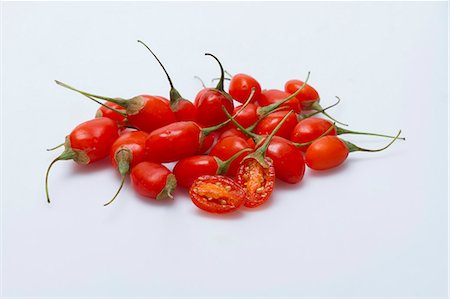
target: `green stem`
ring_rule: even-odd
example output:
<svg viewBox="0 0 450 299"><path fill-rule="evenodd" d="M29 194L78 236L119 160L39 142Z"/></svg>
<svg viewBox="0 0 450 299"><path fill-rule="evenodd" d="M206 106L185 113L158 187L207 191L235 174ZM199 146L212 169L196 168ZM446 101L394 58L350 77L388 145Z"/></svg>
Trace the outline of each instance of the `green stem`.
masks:
<svg viewBox="0 0 450 299"><path fill-rule="evenodd" d="M317 140L325 136L335 128L336 128L335 123L333 123L327 130L318 137L311 141L303 143L295 143L294 141L294 145L297 147L300 147L307 146L311 144Z"/></svg>
<svg viewBox="0 0 450 299"><path fill-rule="evenodd" d="M77 89L64 83L57 80L55 80L56 84L84 95L88 97L92 97L108 101L115 103L125 108L127 108L128 104L128 100L122 99L118 99L106 97L101 96L85 92Z"/></svg>
<svg viewBox="0 0 450 299"><path fill-rule="evenodd" d="M216 87L216 89L222 92L226 92L224 90L224 70L222 65L218 58L212 54L208 53L205 53L206 56L212 56L218 63L220 68L221 76L220 74L220 79Z"/></svg>
<svg viewBox="0 0 450 299"><path fill-rule="evenodd" d="M194 76L195 79L199 80L203 88L206 89L207 88L203 80L198 76Z"/></svg>
<svg viewBox="0 0 450 299"><path fill-rule="evenodd" d="M276 133L281 127L289 116L295 111L291 110L288 114L287 113L274 129L271 133L271 134L266 137L266 139L263 144L259 147L252 153L246 156L244 159L252 158L258 161L258 162L262 167L267 168L270 166L267 162L265 158L266 158L266 155L267 149L273 137Z"/></svg>
<svg viewBox="0 0 450 299"><path fill-rule="evenodd" d="M213 82L221 79L219 78L214 78L210 80L212 81L210 82ZM232 79L228 78L224 78L224 81L229 81Z"/></svg>
<svg viewBox="0 0 450 299"><path fill-rule="evenodd" d="M253 131L262 120L266 117L272 113L274 113L278 111L286 110L286 107L278 107L269 113L258 118L253 124L246 128L246 130L251 131Z"/></svg>
<svg viewBox="0 0 450 299"><path fill-rule="evenodd" d="M61 147L64 146L65 143L62 143L52 148L46 149L46 151L52 151Z"/></svg>
<svg viewBox="0 0 450 299"><path fill-rule="evenodd" d="M299 118L299 121L304 119L309 118L318 114L322 113L322 112L334 107L340 103L340 99L341 98L337 97L337 102L318 111L315 111L309 114L300 114L298 118Z"/></svg>
<svg viewBox="0 0 450 299"><path fill-rule="evenodd" d="M273 137L281 127L287 119L294 111L292 110L287 114L285 115L281 121L277 125L271 133L272 134L269 134L265 141L257 150L261 151L265 155L266 152L270 142Z"/></svg>
<svg viewBox="0 0 450 299"><path fill-rule="evenodd" d="M225 108L226 107L222 107L222 109L232 123L236 125L237 128L241 130L244 134L252 138L255 142L257 145L263 138L263 137L259 135L252 132L253 131L245 128L234 119Z"/></svg>
<svg viewBox="0 0 450 299"><path fill-rule="evenodd" d="M391 146L398 138L400 136L401 132L401 130L400 129L398 133L396 136L392 141L382 148L378 149L370 149L362 148L350 142L344 140L344 142L347 146L349 150L349 152L361 151L364 152L379 152L384 150Z"/></svg>
<svg viewBox="0 0 450 299"><path fill-rule="evenodd" d="M231 78L234 76L226 70L224 70L224 73L230 77Z"/></svg>
<svg viewBox="0 0 450 299"><path fill-rule="evenodd" d="M170 91L170 97L171 107L174 106L176 106L177 101L182 97L179 92L175 89L172 81L167 71L162 63L153 51L143 42L139 40L136 42L140 43L146 47L157 61L162 68L167 77L168 80L171 88Z"/></svg>
<svg viewBox="0 0 450 299"><path fill-rule="evenodd" d="M50 198L49 194L48 181L50 171L52 167L57 161L64 160L70 160L75 158L76 154L74 151L69 148L66 148L64 152L59 156L52 161L48 167L46 172L45 179L45 190L46 194L47 202L50 203Z"/></svg>
<svg viewBox="0 0 450 299"><path fill-rule="evenodd" d="M311 106L311 110L314 110L319 112L323 114L327 117L335 122L345 126L348 126L348 124L343 123L337 120L328 114L318 102L319 101L315 101ZM340 102L340 98L336 96L336 97Z"/></svg>
<svg viewBox="0 0 450 299"><path fill-rule="evenodd" d="M127 117L127 113L124 111L119 110L111 107L99 101L91 96L90 96L86 94L81 94L84 96L95 102L100 105L108 109L121 115L125 117Z"/></svg>
<svg viewBox="0 0 450 299"><path fill-rule="evenodd" d="M388 135L381 134L375 133L364 132L354 131L343 128L337 126L336 128L337 130L337 135L348 134L365 135L382 137L391 138L396 138L402 140L407 140L403 137L399 137Z"/></svg>
<svg viewBox="0 0 450 299"><path fill-rule="evenodd" d="M106 206L107 206L113 202L120 192L124 184L126 177L126 175L122 175L122 178L120 186L115 194L112 199L108 201L108 202L103 205Z"/></svg>
<svg viewBox="0 0 450 299"><path fill-rule="evenodd" d="M259 116L264 116L270 113L275 109L279 107L285 103L286 102L298 95L305 87L306 86L309 79L310 73L309 71L307 75L307 76L302 86L295 92L286 98L276 103L271 104L267 106L258 108L257 112Z"/></svg>
<svg viewBox="0 0 450 299"><path fill-rule="evenodd" d="M117 164L119 172L122 176L122 180L119 188L111 200L104 204L104 206L106 206L113 202L120 192L123 186L126 177L129 172L130 168L130 164L132 159L132 154L131 150L127 148L123 148L115 153L114 158Z"/></svg>

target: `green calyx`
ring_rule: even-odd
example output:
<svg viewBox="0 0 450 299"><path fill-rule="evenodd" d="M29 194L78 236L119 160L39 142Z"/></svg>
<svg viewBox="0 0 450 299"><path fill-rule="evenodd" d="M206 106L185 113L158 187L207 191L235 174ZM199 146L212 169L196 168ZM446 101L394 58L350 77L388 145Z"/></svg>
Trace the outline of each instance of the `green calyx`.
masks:
<svg viewBox="0 0 450 299"><path fill-rule="evenodd" d="M142 96L136 96L127 101L128 104L126 108L126 114L129 115L134 115L138 113L145 105L146 101L144 97Z"/></svg>
<svg viewBox="0 0 450 299"><path fill-rule="evenodd" d="M232 162L237 158L244 153L253 150L249 148L247 148L238 152L232 156L228 159L224 161L219 158L214 156L214 158L216 161L218 165L218 170L217 168L216 174L219 175L226 174Z"/></svg>
<svg viewBox="0 0 450 299"><path fill-rule="evenodd" d="M377 149L368 149L360 147L350 142L343 140L343 141L346 145L349 151L350 152L354 152L358 151L365 152L379 152L384 150L391 146L399 137L401 133L401 131L400 129L397 135L396 135L392 141L391 141L385 146L381 148Z"/></svg>
<svg viewBox="0 0 450 299"><path fill-rule="evenodd" d="M263 144L259 147L252 153L246 156L243 160L252 158L256 160L262 167L266 168L270 167L266 159L266 153L270 143L273 137L276 133L281 127L290 115L294 113L293 109L288 114L287 113L274 129L271 133L271 134L267 136Z"/></svg>
<svg viewBox="0 0 450 299"><path fill-rule="evenodd" d="M260 150L260 148L259 147L256 151L246 156L243 160L250 159L254 159L264 168L269 168L270 166L270 165L267 161L265 155L265 151Z"/></svg>
<svg viewBox="0 0 450 299"><path fill-rule="evenodd" d="M171 88L170 93L170 106L172 110L173 111L177 111L179 103L180 100L183 99L183 98L179 92L174 88Z"/></svg>
<svg viewBox="0 0 450 299"><path fill-rule="evenodd" d="M172 194L176 187L177 183L175 175L171 174L170 173L167 177L165 186L164 187L161 192L157 195L156 199L159 200L163 200L168 198L173 199L173 194Z"/></svg>
<svg viewBox="0 0 450 299"><path fill-rule="evenodd" d="M315 99L317 100L303 101L302 104L303 108L304 106L304 110L316 110L312 107L313 105L313 104L321 100L319 99Z"/></svg>
<svg viewBox="0 0 450 299"><path fill-rule="evenodd" d="M132 152L127 148L122 148L116 152L115 157L114 157L117 163L119 172L122 176L127 175L129 171L131 162L132 160Z"/></svg>

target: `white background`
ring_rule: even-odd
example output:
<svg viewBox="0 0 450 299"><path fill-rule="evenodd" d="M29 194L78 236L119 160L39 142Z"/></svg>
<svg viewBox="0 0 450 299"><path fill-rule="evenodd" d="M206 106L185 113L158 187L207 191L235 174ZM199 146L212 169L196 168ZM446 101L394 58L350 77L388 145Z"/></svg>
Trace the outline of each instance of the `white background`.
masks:
<svg viewBox="0 0 450 299"><path fill-rule="evenodd" d="M233 296L256 297L447 297L448 175L447 3L370 3L233 3L3 3L2 88L2 296L81 297ZM301 184L293 186L277 182L276 191L268 204L257 210L243 210L233 215L216 217L201 212L190 201L185 192L177 191L174 202L146 202L135 194L128 183L114 204L106 208L101 205L109 199L119 185L119 176L106 160L89 167L81 167L70 161L56 163L50 178L51 206L46 203L44 193L44 174L47 166L58 152L46 153L45 148L61 143L74 126L94 116L97 106L81 96L55 85L54 78L98 94L127 97L145 93L168 96L168 85L160 68L136 39L145 40L161 57L182 95L193 99L200 86L194 75L209 79L218 76L218 65L205 52L215 53L231 73L243 72L253 74L265 88L281 88L287 79L305 77L308 70L312 71L310 83L318 89L324 105L332 103L336 94L342 97L342 103L330 112L356 129L394 134L401 128L408 139L379 154L354 153L341 168L323 173L307 172ZM367 147L383 147L387 139L345 136L349 140Z"/></svg>

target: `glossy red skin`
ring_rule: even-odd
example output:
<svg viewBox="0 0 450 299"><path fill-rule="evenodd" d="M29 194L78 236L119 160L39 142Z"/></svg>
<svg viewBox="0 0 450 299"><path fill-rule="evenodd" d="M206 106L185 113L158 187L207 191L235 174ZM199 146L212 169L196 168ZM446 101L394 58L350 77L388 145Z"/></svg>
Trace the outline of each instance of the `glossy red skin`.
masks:
<svg viewBox="0 0 450 299"><path fill-rule="evenodd" d="M294 128L291 134L290 140L297 143L306 143L314 140L318 138L328 130L334 124L326 119L318 118L314 118L310 117L312 118L307 118L300 121ZM336 136L337 134L336 127L326 134L332 136ZM309 146L303 146L298 148L303 151L306 151Z"/></svg>
<svg viewBox="0 0 450 299"><path fill-rule="evenodd" d="M150 133L146 141L146 159L150 161L161 163L165 163L177 161L183 158L197 154L201 146L200 139L201 129L199 125L191 121L186 122L178 122L172 123L161 128L157 129Z"/></svg>
<svg viewBox="0 0 450 299"><path fill-rule="evenodd" d="M259 98L258 102L261 107L267 106L272 104L280 102L280 101L285 99L291 95L291 94L281 90L273 89L269 89L271 90L264 90L261 92L261 96ZM288 107L290 111L291 110L294 110L295 113L300 113L301 111L301 107L299 101L294 97L280 106L282 107Z"/></svg>
<svg viewBox="0 0 450 299"><path fill-rule="evenodd" d="M305 154L305 159L306 163L311 169L318 170L325 170L330 169L336 167L340 165L345 161L348 156L349 152L348 148L342 140L336 136L324 136L317 140L312 143L307 150Z"/></svg>
<svg viewBox="0 0 450 299"><path fill-rule="evenodd" d="M320 100L320 97L317 91L311 86L307 84L306 85L295 98L298 99L302 109L308 110L310 108L311 104L315 102ZM300 80L290 80L285 83L285 91L290 94L292 94L297 91L297 90L303 86L304 82Z"/></svg>
<svg viewBox="0 0 450 299"><path fill-rule="evenodd" d="M232 115L236 115L234 118L239 124L245 128L247 128L255 123L259 118L259 117L257 113L257 109L259 108L256 104L250 103L238 114L236 113L241 109L242 105L239 106L234 108ZM225 128L234 128L237 126L232 122L228 123Z"/></svg>
<svg viewBox="0 0 450 299"><path fill-rule="evenodd" d="M255 128L254 132L260 135L269 135L281 121L289 112L288 110L280 110L282 111L277 111L270 114L261 120ZM297 115L293 112L286 120L282 125L275 135L288 139L290 139L292 132L294 128L298 123L297 119Z"/></svg>
<svg viewBox="0 0 450 299"><path fill-rule="evenodd" d="M180 160L175 166L173 170L177 180L178 185L185 188L190 188L191 186L197 178L203 175L216 175L218 170L218 165L216 160L214 157L206 155L198 155L196 156L188 157Z"/></svg>
<svg viewBox="0 0 450 299"><path fill-rule="evenodd" d="M248 144L251 148L255 148L256 146L256 145L255 141L251 138L247 138L247 142Z"/></svg>
<svg viewBox="0 0 450 299"><path fill-rule="evenodd" d="M125 125L125 123L126 117L114 111L103 106L102 106L97 110L96 115L96 117L106 117L111 119L115 121L120 125ZM127 112L125 108L115 103L109 102L108 101L104 103L104 104L109 107L125 112Z"/></svg>
<svg viewBox="0 0 450 299"><path fill-rule="evenodd" d="M162 96L153 96L161 100L166 103L170 104L170 101L166 98Z"/></svg>
<svg viewBox="0 0 450 299"><path fill-rule="evenodd" d="M248 75L244 74L236 74L231 78L229 86L229 93L233 99L241 103L245 103L248 99L251 93L252 88L255 88L255 92L251 101L253 102L258 100L261 95L261 87L258 81L252 77Z"/></svg>
<svg viewBox="0 0 450 299"><path fill-rule="evenodd" d="M112 163L115 168L118 166L115 158L116 154L121 150L126 149L131 153L131 161L130 166L132 167L145 160L145 143L148 136L148 133L141 131L130 131L132 132L127 132L123 134L115 141L111 147L110 154L110 158Z"/></svg>
<svg viewBox="0 0 450 299"><path fill-rule="evenodd" d="M247 198L245 202L244 201L244 206L250 208L255 208L261 205L267 201L270 197L273 191L274 186L276 177L275 174L275 169L273 163L270 159L266 158L264 159L269 165L264 176L265 182L264 189L264 193L261 194L257 193L251 193L247 192ZM236 176L236 180L239 185L243 186L244 190L246 181L244 176L247 171L246 169L250 166L252 160L255 161L254 159L250 158L242 161L239 168ZM257 163L258 167L263 167L258 163Z"/></svg>
<svg viewBox="0 0 450 299"><path fill-rule="evenodd" d="M196 112L197 110L193 103L185 99L179 99L175 108L173 108L173 111L175 115L176 120L179 121L195 121L196 119Z"/></svg>
<svg viewBox="0 0 450 299"><path fill-rule="evenodd" d="M178 121L195 121L196 115L196 108L193 103L186 99L182 98L178 100L178 104L176 108L171 107L171 108L174 113L177 122ZM161 96L154 96L162 100L170 105L170 101L166 98Z"/></svg>
<svg viewBox="0 0 450 299"><path fill-rule="evenodd" d="M222 132L219 137L219 140L230 136L239 137L243 139L246 139L247 142L250 147L253 148L255 147L255 143L253 139L244 134L243 132L236 128L230 128L232 129L228 129Z"/></svg>
<svg viewBox="0 0 450 299"><path fill-rule="evenodd" d="M222 139L226 137L233 136L240 137L244 139L247 139L248 137L242 131L235 127L231 128L229 128L225 130L220 133L219 139Z"/></svg>
<svg viewBox="0 0 450 299"><path fill-rule="evenodd" d="M240 151L244 149L252 149L247 140L236 136L231 136L220 139L214 146L208 155L217 157L223 161L227 160ZM244 152L231 163L229 168L226 174L232 176L234 176L236 173L242 160L248 153Z"/></svg>
<svg viewBox="0 0 450 299"><path fill-rule="evenodd" d="M111 147L114 142L119 136L119 129L117 124L118 123L109 118L103 117L99 117L82 123L73 129L69 136L70 146L73 150L78 150L84 152L89 158L88 164L102 159L108 156Z"/></svg>
<svg viewBox="0 0 450 299"><path fill-rule="evenodd" d="M197 107L199 103L200 98L207 92L211 89L209 88L205 88L201 90L197 93L197 94L194 101L194 106Z"/></svg>
<svg viewBox="0 0 450 299"><path fill-rule="evenodd" d="M288 183L292 184L299 183L303 178L305 171L305 164L302 152L290 141L282 137L274 136L270 142L266 154L266 156L272 159L274 165L276 177L281 180Z"/></svg>
<svg viewBox="0 0 450 299"><path fill-rule="evenodd" d="M143 95L141 96L144 100L144 105L137 113L133 114L127 114L127 117L129 124L141 130L149 133L154 130L174 122L176 121L176 118L170 107L169 101L163 97Z"/></svg>
<svg viewBox="0 0 450 299"><path fill-rule="evenodd" d="M233 101L228 98L222 93L215 89L210 89L204 93L199 99L196 106L197 110L197 124L204 126L209 127L217 125L229 119L222 109L222 105L232 115L234 107Z"/></svg>
<svg viewBox="0 0 450 299"><path fill-rule="evenodd" d="M140 163L133 167L130 175L133 188L141 195L150 198L155 199L165 186L167 181L167 176L171 173L169 169L162 165L157 163L149 162L145 161Z"/></svg>
<svg viewBox="0 0 450 299"><path fill-rule="evenodd" d="M207 212L212 213L222 214L232 212L236 210L243 204L246 199L246 194L242 187L233 180L227 177L218 175L210 176L211 175L200 176L197 180L195 180L190 189L189 194L194 204L199 208ZM233 196L229 196L226 200L228 204L220 204L213 201L209 201L204 197L200 195L196 192L196 188L201 185L207 183L221 183L224 188L228 187L233 191Z"/></svg>
<svg viewBox="0 0 450 299"><path fill-rule="evenodd" d="M197 153L198 154L200 155L205 154L210 150L217 138L218 138L219 134L218 132L213 132L204 137L203 143L201 144Z"/></svg>

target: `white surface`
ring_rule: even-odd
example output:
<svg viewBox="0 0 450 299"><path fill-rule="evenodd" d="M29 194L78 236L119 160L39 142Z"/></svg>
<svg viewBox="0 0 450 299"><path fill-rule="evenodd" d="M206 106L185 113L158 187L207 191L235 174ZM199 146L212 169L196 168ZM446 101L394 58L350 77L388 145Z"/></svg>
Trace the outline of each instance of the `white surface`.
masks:
<svg viewBox="0 0 450 299"><path fill-rule="evenodd" d="M159 296L338 297L443 297L447 297L448 175L447 3L241 3L222 3L3 3L2 130L2 296L86 296L155 297ZM78 95L55 85L52 80L58 79L83 89L105 95L129 97L142 93L168 95L168 85L160 68L136 39L147 41L164 62L179 90L187 97L193 98L200 87L193 74L208 79L218 75L218 67L213 60L202 55L206 52L215 53L230 72L245 72L254 75L265 88L281 88L287 79L304 78L308 70L312 71L311 82L320 92L323 104L332 103L334 94L342 97L342 104L332 111L337 118L349 122L352 128L394 134L400 127L407 138L384 153L374 154L355 153L340 169L322 173L307 172L302 184L294 186L279 183L270 203L260 209L222 217L206 215L193 205L184 192L178 191L174 202L145 202L135 194L128 183L114 204L104 209L102 205L118 187L119 177L106 160L91 167L80 167L69 161L56 164L49 178L53 204L47 205L44 194L44 171L57 152L47 153L44 148L59 144L75 125L93 116L97 106ZM349 135L347 139L367 147L381 147L387 140Z"/></svg>

